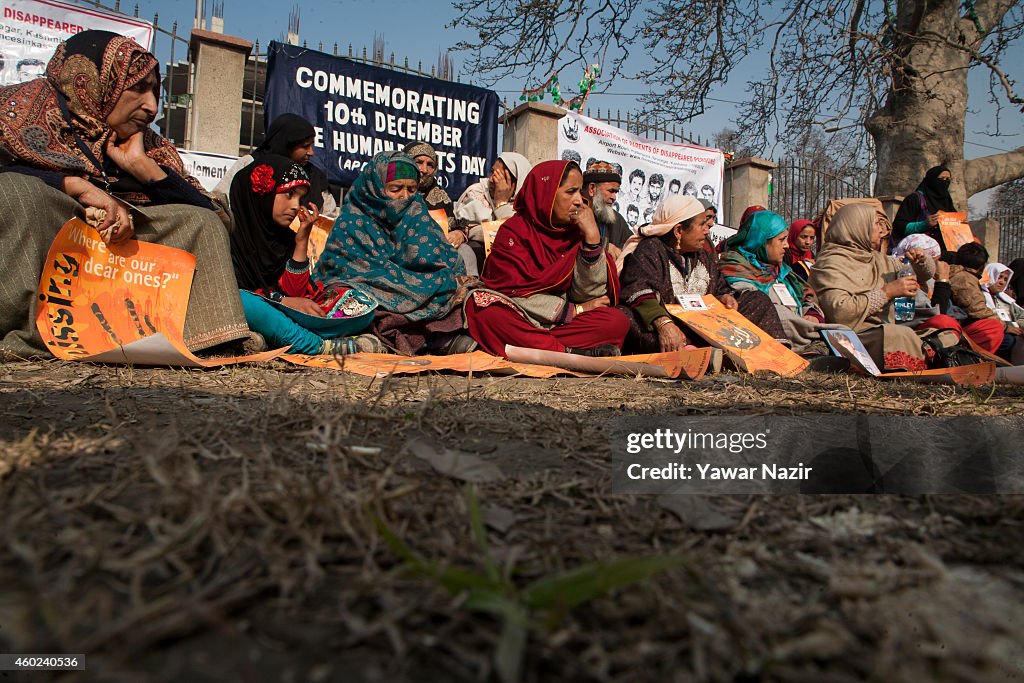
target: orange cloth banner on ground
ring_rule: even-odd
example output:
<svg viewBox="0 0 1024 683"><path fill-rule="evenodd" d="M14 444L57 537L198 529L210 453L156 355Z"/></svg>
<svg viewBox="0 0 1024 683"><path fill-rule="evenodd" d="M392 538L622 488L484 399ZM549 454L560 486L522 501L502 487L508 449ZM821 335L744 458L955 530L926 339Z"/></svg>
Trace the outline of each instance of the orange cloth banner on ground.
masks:
<svg viewBox="0 0 1024 683"><path fill-rule="evenodd" d="M713 346L722 349L738 369L751 373L761 370L769 371L786 377L798 375L810 365L807 361L775 340L735 310L729 310L712 295L706 295L701 298L707 308L703 310L686 309L678 304L669 304L665 307L671 315L683 322Z"/></svg>
<svg viewBox="0 0 1024 683"><path fill-rule="evenodd" d="M938 221L941 234L947 250L956 252L962 245L976 241L969 225L966 221L966 213L960 212L938 212Z"/></svg>
<svg viewBox="0 0 1024 683"><path fill-rule="evenodd" d="M133 240L114 245L105 244L96 230L76 218L66 223L55 238L45 261L40 282L36 324L43 341L54 356L64 360L86 360L100 362L209 367L249 360L269 360L284 351L273 351L245 358L199 360L189 352L182 339L185 318L196 260L192 254L175 248Z"/></svg>
<svg viewBox="0 0 1024 683"><path fill-rule="evenodd" d="M449 356L423 356L409 357L390 354L354 354L341 358L292 354L282 356L283 360L306 367L342 370L369 377L385 377L393 375L441 371L464 373L518 374L540 378L548 378L558 375L589 376L601 373L650 376L683 379L699 379L707 369L711 354L711 349L700 349L695 351L687 351L604 358L573 357L567 361L574 366L576 360L587 360L592 370L586 371L555 366L513 362L481 351ZM550 362L559 362L561 356L571 355L551 352L536 352L544 355L544 359Z"/></svg>

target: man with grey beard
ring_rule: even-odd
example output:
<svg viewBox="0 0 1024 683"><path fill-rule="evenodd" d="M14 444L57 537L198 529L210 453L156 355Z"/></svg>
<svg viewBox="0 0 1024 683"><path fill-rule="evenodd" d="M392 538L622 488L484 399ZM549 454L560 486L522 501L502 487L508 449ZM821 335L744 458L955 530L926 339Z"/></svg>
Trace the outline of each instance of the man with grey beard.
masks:
<svg viewBox="0 0 1024 683"><path fill-rule="evenodd" d="M621 248L627 239L633 234L625 220L613 207L617 199L621 183L621 175L613 165L604 161L596 161L589 165L583 176L583 198L591 206L604 242L613 258L617 258Z"/></svg>

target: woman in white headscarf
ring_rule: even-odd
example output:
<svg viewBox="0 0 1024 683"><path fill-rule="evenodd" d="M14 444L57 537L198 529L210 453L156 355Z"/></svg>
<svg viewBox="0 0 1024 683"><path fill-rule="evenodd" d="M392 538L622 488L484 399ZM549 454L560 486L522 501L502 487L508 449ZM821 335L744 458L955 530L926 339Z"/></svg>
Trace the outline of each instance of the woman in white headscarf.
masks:
<svg viewBox="0 0 1024 683"><path fill-rule="evenodd" d="M1024 325L1024 309L1017 303L1016 299L1006 291L1007 285L1014 274L1013 270L1000 263L991 263L985 268L988 279L988 284L984 286L986 303L996 313L1000 320L1009 326L1013 326L1019 329Z"/></svg>
<svg viewBox="0 0 1024 683"><path fill-rule="evenodd" d="M473 253L468 254L466 249L459 249L466 264L467 275L478 275L485 253L483 229L481 223L510 218L515 212L513 207L515 196L533 165L522 155L514 152L502 152L491 168L490 175L467 188L455 204L454 216L449 233L449 241L457 248L467 242Z"/></svg>
<svg viewBox="0 0 1024 683"><path fill-rule="evenodd" d="M785 340L785 334L771 298L759 291L737 292L720 272L716 257L705 248L709 227L707 210L697 198L686 195L670 195L658 206L652 218L652 223L641 228L638 235L629 239L623 249L620 299L631 311L631 329L626 343L632 350L642 353L683 350L689 346L704 345L691 330L671 316L665 305L678 303L683 296L713 294L728 308L737 310L749 320L776 339Z"/></svg>

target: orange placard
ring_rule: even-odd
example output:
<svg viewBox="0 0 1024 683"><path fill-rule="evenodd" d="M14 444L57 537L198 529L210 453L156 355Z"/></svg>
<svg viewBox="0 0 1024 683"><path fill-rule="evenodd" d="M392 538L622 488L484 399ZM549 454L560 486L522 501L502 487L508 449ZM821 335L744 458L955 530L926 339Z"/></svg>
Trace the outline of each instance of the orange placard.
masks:
<svg viewBox="0 0 1024 683"><path fill-rule="evenodd" d="M490 254L493 244L499 229L506 219L499 220L482 222L480 226L482 230L484 238L485 256Z"/></svg>
<svg viewBox="0 0 1024 683"><path fill-rule="evenodd" d="M186 251L133 240L114 245L106 245L97 231L75 217L66 223L56 237L48 253L40 281L36 324L44 342L53 355L65 360L83 358L108 351L160 332L181 339L195 265L195 257Z"/></svg>
<svg viewBox="0 0 1024 683"><path fill-rule="evenodd" d="M311 268L315 265L325 248L327 239L333 226L335 219L321 216L316 221L311 229L308 248L308 256ZM297 222L293 222L292 227L294 231L298 226Z"/></svg>
<svg viewBox="0 0 1024 683"><path fill-rule="evenodd" d="M971 365L926 370L889 373L884 373L878 376L879 379L901 379L914 382L968 385L989 385L996 381L996 364L992 362L984 362Z"/></svg>
<svg viewBox="0 0 1024 683"><path fill-rule="evenodd" d="M961 246L976 241L969 225L966 221L966 213L960 212L937 212L939 227L943 241L948 251L957 251Z"/></svg>
<svg viewBox="0 0 1024 683"><path fill-rule="evenodd" d="M368 377L384 377L392 375L442 371L462 373L481 373L518 374L539 378L548 378L558 375L588 376L601 373L650 376L692 380L701 378L709 365L711 349L696 350L604 358L584 358L591 363L590 370L582 370L577 366L570 368L529 363L514 362L479 351L449 356L423 356L409 357L390 354L355 354L342 358L289 354L281 357L285 360L300 366L341 370ZM548 352L544 359L556 364L564 354ZM580 361L583 357L575 356L566 360L572 363Z"/></svg>
<svg viewBox="0 0 1024 683"><path fill-rule="evenodd" d="M433 209L428 212L431 217L441 228L445 235L447 235L449 230L449 220L446 212L442 209Z"/></svg>
<svg viewBox="0 0 1024 683"><path fill-rule="evenodd" d="M751 373L764 370L788 377L801 373L809 366L808 362L781 344L744 317L737 311L728 309L712 295L704 295L702 299L707 308L703 310L691 310L677 304L670 304L666 306L669 313L684 323L713 346L721 349L739 369Z"/></svg>
<svg viewBox="0 0 1024 683"><path fill-rule="evenodd" d="M269 360L284 353L283 349L242 357L199 359L189 351L183 340L184 323L196 261L192 254L175 248L133 240L114 245L105 245L97 231L76 218L65 224L51 245L40 280L36 325L44 342L53 355L64 360L206 368L242 362Z"/></svg>

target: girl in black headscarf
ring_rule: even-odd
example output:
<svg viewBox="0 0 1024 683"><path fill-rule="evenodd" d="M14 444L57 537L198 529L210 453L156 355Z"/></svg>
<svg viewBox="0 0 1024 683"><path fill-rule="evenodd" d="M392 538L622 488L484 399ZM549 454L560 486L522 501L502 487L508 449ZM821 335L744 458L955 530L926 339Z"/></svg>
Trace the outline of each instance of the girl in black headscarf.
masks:
<svg viewBox="0 0 1024 683"><path fill-rule="evenodd" d="M269 154L275 154L289 159L300 166L308 178L310 184L307 201L312 202L322 214L333 215L336 211L337 205L329 190L328 180L324 172L310 162L314 154L315 131L312 124L296 114L284 114L274 119L267 129L263 143L249 155L239 158L214 190L228 195L229 205L233 212L233 206L230 202L230 190L235 175L240 169Z"/></svg>
<svg viewBox="0 0 1024 683"><path fill-rule="evenodd" d="M273 347L290 346L293 353L312 354L382 350L383 346L374 337L335 339L366 327L373 319L373 309L354 299L347 288L327 288L311 281L307 254L310 232L319 214L313 202L307 202L310 181L301 166L290 159L274 153L264 153L234 176L230 195L235 227L230 236L231 256L247 321L251 330L262 335ZM289 225L298 218L298 230L293 232Z"/></svg>
<svg viewBox="0 0 1024 683"><path fill-rule="evenodd" d="M956 212L949 190L951 173L948 167L941 165L929 169L915 192L905 197L899 208L893 223L893 229L889 244L893 247L909 235L921 233L933 238L946 248L942 239L938 224L937 212Z"/></svg>

